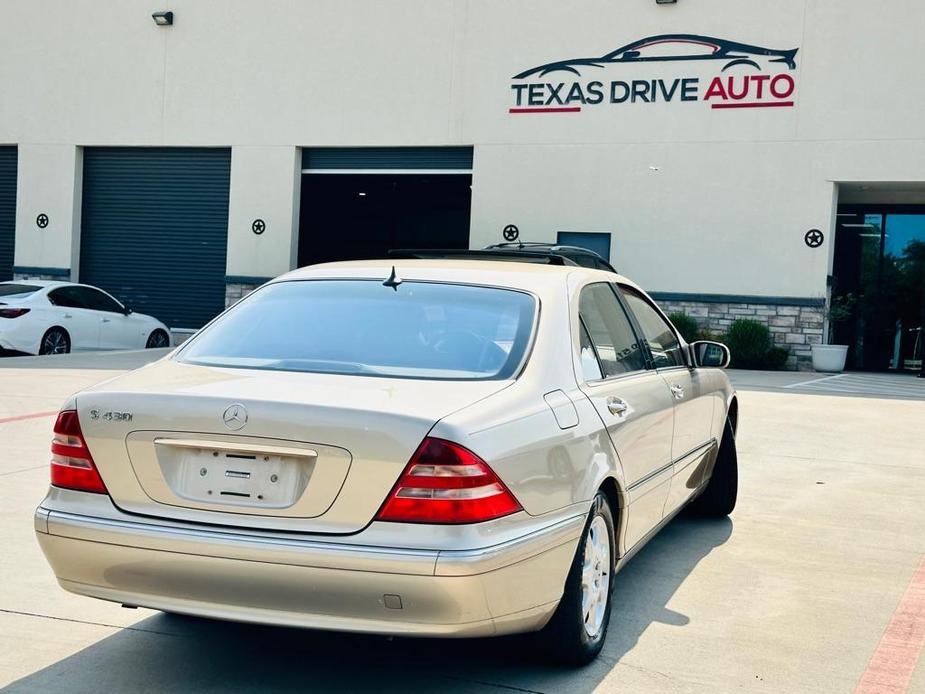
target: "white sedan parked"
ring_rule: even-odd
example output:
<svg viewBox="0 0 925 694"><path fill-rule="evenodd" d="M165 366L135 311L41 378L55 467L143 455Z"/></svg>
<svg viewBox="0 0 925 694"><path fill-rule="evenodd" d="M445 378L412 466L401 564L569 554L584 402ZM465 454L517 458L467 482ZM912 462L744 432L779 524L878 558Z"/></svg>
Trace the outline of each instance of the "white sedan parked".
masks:
<svg viewBox="0 0 925 694"><path fill-rule="evenodd" d="M0 283L0 351L5 350L30 354L60 354L72 351L170 347L170 333L165 325L151 316L135 313L105 292L97 288L85 285L62 282L24 280Z"/></svg>

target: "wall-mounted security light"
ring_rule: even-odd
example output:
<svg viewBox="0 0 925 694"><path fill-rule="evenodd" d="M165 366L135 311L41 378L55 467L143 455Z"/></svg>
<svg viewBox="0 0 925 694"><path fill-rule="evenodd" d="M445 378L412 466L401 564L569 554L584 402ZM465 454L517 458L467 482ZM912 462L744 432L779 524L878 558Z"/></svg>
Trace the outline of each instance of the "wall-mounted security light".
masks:
<svg viewBox="0 0 925 694"><path fill-rule="evenodd" d="M152 17L158 26L169 26L173 24L173 16L174 16L172 11L165 11L161 12L156 12L152 14Z"/></svg>

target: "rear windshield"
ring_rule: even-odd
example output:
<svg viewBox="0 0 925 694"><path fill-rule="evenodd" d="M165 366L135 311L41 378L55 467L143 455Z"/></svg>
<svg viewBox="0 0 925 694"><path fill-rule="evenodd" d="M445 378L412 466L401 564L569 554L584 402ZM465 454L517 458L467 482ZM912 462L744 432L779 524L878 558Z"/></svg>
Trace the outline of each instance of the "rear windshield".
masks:
<svg viewBox="0 0 925 694"><path fill-rule="evenodd" d="M504 379L512 377L520 366L530 341L536 309L534 297L521 291L462 285L405 281L395 289L383 285L381 280L307 280L272 284L256 291L189 342L178 355L180 361L202 365L426 379Z"/></svg>
<svg viewBox="0 0 925 694"><path fill-rule="evenodd" d="M10 283L8 284L0 284L0 297L12 299L26 298L40 289L38 286L32 285Z"/></svg>

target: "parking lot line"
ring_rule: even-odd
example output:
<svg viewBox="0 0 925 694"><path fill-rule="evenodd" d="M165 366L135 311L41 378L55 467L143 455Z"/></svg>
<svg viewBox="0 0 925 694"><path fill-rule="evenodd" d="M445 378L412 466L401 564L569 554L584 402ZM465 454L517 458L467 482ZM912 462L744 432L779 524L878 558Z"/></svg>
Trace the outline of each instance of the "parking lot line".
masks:
<svg viewBox="0 0 925 694"><path fill-rule="evenodd" d="M903 597L883 635L856 689L854 694L902 694L906 692L925 641L925 555L921 561Z"/></svg>
<svg viewBox="0 0 925 694"><path fill-rule="evenodd" d="M10 417L0 418L0 425L8 423L32 419L37 418L54 416L58 414L58 411L50 411L46 412L40 412L32 413Z"/></svg>
<svg viewBox="0 0 925 694"><path fill-rule="evenodd" d="M818 383L820 382L832 380L841 378L847 374L837 374L835 375L826 376L818 378L814 378L809 380L787 385L783 388L791 389Z"/></svg>

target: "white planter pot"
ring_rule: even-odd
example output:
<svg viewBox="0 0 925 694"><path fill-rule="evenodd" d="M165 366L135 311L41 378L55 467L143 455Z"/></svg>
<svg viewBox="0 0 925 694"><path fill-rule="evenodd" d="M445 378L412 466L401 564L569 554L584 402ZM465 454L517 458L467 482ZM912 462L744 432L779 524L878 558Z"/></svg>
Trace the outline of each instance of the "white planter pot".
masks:
<svg viewBox="0 0 925 694"><path fill-rule="evenodd" d="M848 347L844 345L825 345L812 345L812 362L814 370L818 372L838 373L844 370Z"/></svg>

